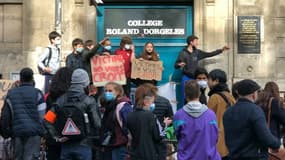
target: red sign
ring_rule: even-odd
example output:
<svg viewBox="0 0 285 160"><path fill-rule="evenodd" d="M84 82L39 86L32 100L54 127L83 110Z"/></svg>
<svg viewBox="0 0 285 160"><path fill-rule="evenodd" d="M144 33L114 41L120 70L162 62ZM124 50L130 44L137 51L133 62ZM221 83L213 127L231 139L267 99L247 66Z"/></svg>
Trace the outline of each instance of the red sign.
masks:
<svg viewBox="0 0 285 160"><path fill-rule="evenodd" d="M126 80L124 66L124 60L122 56L118 55L112 55L110 56L94 56L91 60L91 67L93 84L96 86L103 86L107 83L113 81L111 82L116 82L123 85L124 84L126 84Z"/></svg>

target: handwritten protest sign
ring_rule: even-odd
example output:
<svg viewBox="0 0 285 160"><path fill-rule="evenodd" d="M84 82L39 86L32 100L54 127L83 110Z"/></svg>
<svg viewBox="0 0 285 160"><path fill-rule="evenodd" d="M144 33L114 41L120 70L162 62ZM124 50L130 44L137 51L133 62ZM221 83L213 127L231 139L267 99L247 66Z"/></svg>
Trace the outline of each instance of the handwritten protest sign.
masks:
<svg viewBox="0 0 285 160"><path fill-rule="evenodd" d="M162 77L162 67L163 65L161 61L152 61L142 60L135 59L132 63L132 67L131 78L135 79L138 78L145 80L156 80L160 81Z"/></svg>
<svg viewBox="0 0 285 160"><path fill-rule="evenodd" d="M0 108L2 108L4 103L4 97L7 93L9 89L11 89L14 82L13 80L0 80Z"/></svg>
<svg viewBox="0 0 285 160"><path fill-rule="evenodd" d="M126 84L126 80L124 66L124 60L122 56L118 55L114 55L110 56L96 56L91 59L92 75L93 84L96 86L103 86L110 81L119 83L120 84Z"/></svg>

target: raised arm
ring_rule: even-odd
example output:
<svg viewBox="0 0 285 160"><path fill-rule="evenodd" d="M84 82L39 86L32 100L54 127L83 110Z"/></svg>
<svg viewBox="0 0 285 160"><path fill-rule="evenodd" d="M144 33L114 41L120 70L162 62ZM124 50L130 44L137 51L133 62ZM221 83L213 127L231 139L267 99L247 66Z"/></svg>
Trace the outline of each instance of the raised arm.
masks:
<svg viewBox="0 0 285 160"><path fill-rule="evenodd" d="M199 52L198 58L201 59L202 59L215 56L227 50L229 50L229 47L227 46L222 47L221 49L217 49L217 50L211 52L207 52L200 50L198 50Z"/></svg>

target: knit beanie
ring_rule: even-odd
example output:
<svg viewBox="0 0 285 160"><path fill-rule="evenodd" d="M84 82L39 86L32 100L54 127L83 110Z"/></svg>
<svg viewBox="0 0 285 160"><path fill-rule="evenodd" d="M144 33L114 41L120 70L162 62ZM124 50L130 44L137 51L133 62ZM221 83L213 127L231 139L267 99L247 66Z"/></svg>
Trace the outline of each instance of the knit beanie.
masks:
<svg viewBox="0 0 285 160"><path fill-rule="evenodd" d="M84 86L82 87L86 87L88 86L90 82L88 74L85 70L81 69L77 69L73 71L71 79L71 84L80 84Z"/></svg>

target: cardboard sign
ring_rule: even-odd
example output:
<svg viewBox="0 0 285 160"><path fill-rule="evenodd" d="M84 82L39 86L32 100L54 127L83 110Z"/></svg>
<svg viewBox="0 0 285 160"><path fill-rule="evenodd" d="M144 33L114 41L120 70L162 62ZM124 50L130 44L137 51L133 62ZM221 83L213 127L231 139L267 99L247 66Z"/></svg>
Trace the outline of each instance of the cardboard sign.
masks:
<svg viewBox="0 0 285 160"><path fill-rule="evenodd" d="M132 67L131 78L135 79L138 78L145 80L155 80L160 81L162 76L162 65L163 67L162 61L154 61L142 60L135 59L132 63Z"/></svg>
<svg viewBox="0 0 285 160"><path fill-rule="evenodd" d="M103 86L107 83L112 81L123 85L126 84L126 80L124 66L124 60L122 56L118 55L113 55L109 56L94 56L91 60L91 67L93 84L96 86Z"/></svg>
<svg viewBox="0 0 285 160"><path fill-rule="evenodd" d="M0 108L2 108L4 103L4 98L6 95L9 89L11 89L14 82L13 80L0 80Z"/></svg>

